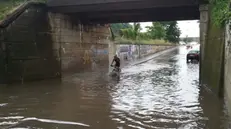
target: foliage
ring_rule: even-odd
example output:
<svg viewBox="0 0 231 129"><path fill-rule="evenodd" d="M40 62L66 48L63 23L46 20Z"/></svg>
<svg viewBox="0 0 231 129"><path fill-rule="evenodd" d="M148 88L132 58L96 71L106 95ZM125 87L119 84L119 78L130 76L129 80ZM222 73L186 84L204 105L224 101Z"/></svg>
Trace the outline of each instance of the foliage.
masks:
<svg viewBox="0 0 231 129"><path fill-rule="evenodd" d="M147 27L147 32L140 32L141 30L140 24L138 23L134 23L132 27L133 28L129 28L121 29L120 34L121 37L125 39L134 40L163 40L174 43L178 43L180 40L179 35L180 37L180 33L181 34L176 21L173 21L169 22L153 22L152 25Z"/></svg>
<svg viewBox="0 0 231 129"><path fill-rule="evenodd" d="M17 7L19 6L23 3L29 1L35 1L44 3L48 0L0 0L0 19L1 21L4 17L5 19L5 16Z"/></svg>
<svg viewBox="0 0 231 129"><path fill-rule="evenodd" d="M134 33L133 29L129 28L130 29L121 29L121 33L120 31L121 37L123 37L127 39L131 39L135 40L136 36L135 38L135 31Z"/></svg>
<svg viewBox="0 0 231 129"><path fill-rule="evenodd" d="M122 29L133 28L131 27L133 26L128 23L114 23L116 24L111 24L110 26L112 31L115 36L119 36L120 34L120 30Z"/></svg>
<svg viewBox="0 0 231 129"><path fill-rule="evenodd" d="M132 27L133 28L121 29L120 34L120 36L126 38L126 39L130 39L134 40L138 39L138 38L140 35L141 28L140 23L134 23Z"/></svg>
<svg viewBox="0 0 231 129"><path fill-rule="evenodd" d="M212 18L214 22L214 24L218 26L222 26L231 19L230 3L230 0L209 0L210 3L212 7Z"/></svg>
<svg viewBox="0 0 231 129"><path fill-rule="evenodd" d="M165 26L166 35L165 40L170 41L168 42L178 43L180 40L180 36L181 32L178 26L176 21L173 21L169 22L165 22L161 23Z"/></svg>
<svg viewBox="0 0 231 129"><path fill-rule="evenodd" d="M25 1L23 0L17 0L19 1L11 0L1 0L0 3L0 19L3 19L8 12L16 6L20 4L18 3Z"/></svg>
<svg viewBox="0 0 231 129"><path fill-rule="evenodd" d="M150 34L145 32L141 32L140 34L139 32L139 36L138 39L141 40L150 40L151 38Z"/></svg>
<svg viewBox="0 0 231 129"><path fill-rule="evenodd" d="M134 39L137 39L139 34L141 30L141 28L140 23L134 23L133 26Z"/></svg>
<svg viewBox="0 0 231 129"><path fill-rule="evenodd" d="M152 39L162 39L166 36L166 32L164 26L159 22L154 22L153 21L152 26L149 26L147 27L148 31L149 34Z"/></svg>

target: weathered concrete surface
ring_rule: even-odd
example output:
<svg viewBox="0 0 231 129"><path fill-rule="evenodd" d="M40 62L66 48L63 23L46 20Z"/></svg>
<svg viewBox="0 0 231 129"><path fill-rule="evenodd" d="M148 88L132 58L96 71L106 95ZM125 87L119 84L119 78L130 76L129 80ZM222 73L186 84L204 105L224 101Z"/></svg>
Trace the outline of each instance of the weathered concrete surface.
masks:
<svg viewBox="0 0 231 129"><path fill-rule="evenodd" d="M221 97L225 96L227 104L227 108L229 112L231 116L231 63L231 49L230 44L231 39L230 28L229 24L224 28L214 25L212 20L210 16L211 16L211 7L207 6L202 6L201 9L201 15L200 32L201 54L201 59L200 78L201 84L205 85L211 89L215 94L220 96Z"/></svg>
<svg viewBox="0 0 231 129"><path fill-rule="evenodd" d="M224 28L220 28L214 25L212 20L210 16L211 14L210 9L211 11L211 7L209 7L207 13L206 10L202 10L200 30L201 36L201 40L200 38L201 44L201 66L200 70L201 70L200 74L200 78L201 84L205 85L211 88L216 94L221 95L223 94L223 83L224 81L223 76L224 68L223 64L224 58L223 60L224 52Z"/></svg>
<svg viewBox="0 0 231 129"><path fill-rule="evenodd" d="M59 60L57 58L53 53L53 46L50 32L51 28L49 24L47 12L45 5L41 5L33 4L26 10L15 20L9 25L2 29L2 36L1 40L2 48L3 53L5 62L4 63L6 70L5 79L8 83L16 81L25 81L56 77L60 76Z"/></svg>
<svg viewBox="0 0 231 129"><path fill-rule="evenodd" d="M52 34L53 40L53 45L54 43L57 48L60 48L60 51L56 54L60 53L61 57L62 74L63 73L67 73L80 72L86 70L92 69L93 70L98 66L102 67L104 66L108 67L108 43L111 41L109 40L110 32L109 27L105 25L84 25L79 22L81 21L77 21L73 20L71 16L59 14L49 13L50 25L51 23L52 28L53 36Z"/></svg>
<svg viewBox="0 0 231 129"><path fill-rule="evenodd" d="M230 47L231 43L231 33L230 26L231 24L230 23L226 25L225 41L225 74L224 72L225 76L225 88L224 88L227 99L227 104L229 110L230 108L229 112L231 116L231 45Z"/></svg>
<svg viewBox="0 0 231 129"><path fill-rule="evenodd" d="M1 80L2 84L5 81L9 83L11 82L26 81L50 78L65 76L66 74L88 70L93 70L99 66L108 66L108 43L110 34L109 27L104 25L84 25L77 21L73 20L73 17L59 14L48 13L47 9L45 5L37 5L35 4L22 13L19 17L8 26L1 29L1 49L0 54L1 58L0 63L1 77L6 77Z"/></svg>
<svg viewBox="0 0 231 129"><path fill-rule="evenodd" d="M207 32L209 17L208 10L208 5L201 5L200 8L200 59L201 57L200 66L200 72L199 70L200 78L199 77L200 84L202 81L202 67L203 63L202 63L204 59L204 52L206 40Z"/></svg>

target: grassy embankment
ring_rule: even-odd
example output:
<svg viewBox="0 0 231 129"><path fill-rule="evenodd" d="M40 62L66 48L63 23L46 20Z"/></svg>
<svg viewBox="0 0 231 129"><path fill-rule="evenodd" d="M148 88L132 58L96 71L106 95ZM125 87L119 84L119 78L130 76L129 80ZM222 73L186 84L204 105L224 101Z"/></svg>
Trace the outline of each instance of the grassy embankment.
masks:
<svg viewBox="0 0 231 129"><path fill-rule="evenodd" d="M133 40L121 38L116 38L115 41L116 44L134 44L149 45L176 45L176 44L164 41L165 40L151 40L153 39L147 40Z"/></svg>
<svg viewBox="0 0 231 129"><path fill-rule="evenodd" d="M42 2L44 3L47 1L45 0L0 0L0 21L4 19L5 17L16 9L22 4L28 1Z"/></svg>

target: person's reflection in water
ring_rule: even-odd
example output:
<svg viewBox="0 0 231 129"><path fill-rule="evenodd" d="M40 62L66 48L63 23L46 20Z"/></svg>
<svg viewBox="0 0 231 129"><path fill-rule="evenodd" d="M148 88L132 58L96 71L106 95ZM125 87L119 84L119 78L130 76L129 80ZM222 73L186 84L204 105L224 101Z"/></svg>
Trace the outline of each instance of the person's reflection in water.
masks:
<svg viewBox="0 0 231 129"><path fill-rule="evenodd" d="M116 83L116 84L120 82L120 75L117 76L113 77L110 78L112 79L108 80L112 83Z"/></svg>

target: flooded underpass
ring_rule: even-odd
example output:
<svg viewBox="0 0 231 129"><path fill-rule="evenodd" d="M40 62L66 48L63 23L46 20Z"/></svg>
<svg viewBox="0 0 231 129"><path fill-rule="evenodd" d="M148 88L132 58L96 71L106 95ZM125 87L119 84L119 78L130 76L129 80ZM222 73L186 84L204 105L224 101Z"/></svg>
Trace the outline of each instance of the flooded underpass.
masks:
<svg viewBox="0 0 231 129"><path fill-rule="evenodd" d="M222 99L218 99L213 93L199 86L199 63L186 64L186 55L187 51L185 47L180 47L141 64L124 67L119 78L110 78L107 73L108 68L102 68L95 72L88 72L76 74L65 79L61 82L55 80L32 83L22 85L0 86L0 128L35 129L82 129L86 128L97 129L152 129L229 129L230 126L225 105Z"/></svg>

